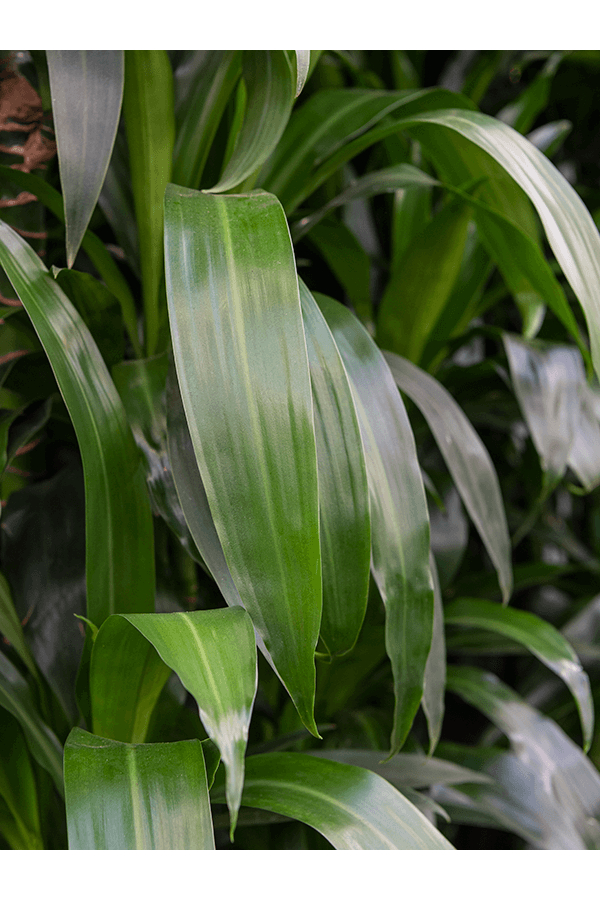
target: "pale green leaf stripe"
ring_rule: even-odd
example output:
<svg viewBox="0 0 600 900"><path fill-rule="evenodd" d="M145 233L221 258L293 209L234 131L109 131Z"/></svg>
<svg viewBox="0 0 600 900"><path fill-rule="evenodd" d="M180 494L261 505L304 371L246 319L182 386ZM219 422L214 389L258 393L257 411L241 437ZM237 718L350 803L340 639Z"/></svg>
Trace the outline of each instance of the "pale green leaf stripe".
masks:
<svg viewBox="0 0 600 900"><path fill-rule="evenodd" d="M404 122L406 128L420 123L436 125L452 129L480 147L500 164L526 193L539 214L552 250L583 309L587 322L596 373L600 375L600 235L588 210L574 189L545 156L525 138L498 120L478 112L465 110L447 110L419 114Z"/></svg>
<svg viewBox="0 0 600 900"><path fill-rule="evenodd" d="M462 598L447 605L445 609L445 620L447 624L471 626L486 629L505 636L525 646L543 663L560 677L571 691L578 708L582 727L585 751L589 749L593 733L594 712L589 679L570 644L555 627L530 612L503 607L486 600Z"/></svg>
<svg viewBox="0 0 600 900"><path fill-rule="evenodd" d="M383 353L398 386L417 405L429 425L463 502L496 568L504 601L507 602L512 591L512 572L510 539L498 477L488 452L475 430L452 396L437 380L409 361L391 353Z"/></svg>
<svg viewBox="0 0 600 900"><path fill-rule="evenodd" d="M347 653L355 644L363 622L367 605L370 567L370 524L368 482L360 429L348 379L334 339L318 306L305 284L300 281L300 295L312 386L318 464L323 586L323 614L321 624L321 638L328 652L333 655Z"/></svg>
<svg viewBox="0 0 600 900"><path fill-rule="evenodd" d="M205 763L201 743L197 740L137 745L108 740L75 728L70 734L65 747L65 788L69 850L215 850Z"/></svg>
<svg viewBox="0 0 600 900"><path fill-rule="evenodd" d="M211 190L225 192L239 185L262 165L277 145L290 117L296 89L296 75L286 52L281 50L245 50L242 67L247 90L246 112L233 154L219 181Z"/></svg>
<svg viewBox="0 0 600 900"><path fill-rule="evenodd" d="M100 194L111 157L121 110L124 76L123 50L47 50L47 57L60 176L64 200L66 227L67 265L72 266Z"/></svg>
<svg viewBox="0 0 600 900"><path fill-rule="evenodd" d="M321 616L322 597L317 466L309 369L292 247L283 210L276 198L259 190L247 195L218 195L187 190L170 185L166 197L166 234L167 290L176 369L193 446L215 526L232 577L241 598L307 728L316 734L314 715L315 670L314 657Z"/></svg>
<svg viewBox="0 0 600 900"><path fill-rule="evenodd" d="M386 608L386 649L392 665L396 701L390 753L397 752L405 740L422 698L426 663L431 644L434 612L433 589L429 564L429 521L425 495L413 434L403 403L386 362L373 340L351 312L328 297L317 294L316 299L334 336L352 388L363 440L369 485L372 537L372 572Z"/></svg>
<svg viewBox="0 0 600 900"><path fill-rule="evenodd" d="M266 753L248 758L244 791L242 802L244 806L267 810L302 821L321 833L337 850L450 850L454 848L413 804L383 778L370 771L330 760L297 753ZM219 790L214 790L212 799L219 802Z"/></svg>
<svg viewBox="0 0 600 900"><path fill-rule="evenodd" d="M10 713L20 722L26 737L29 748L34 758L51 776L57 789L62 796L64 792L63 781L62 748L55 734L45 723L37 710L31 689L22 675L4 654L0 653L0 705Z"/></svg>
<svg viewBox="0 0 600 900"><path fill-rule="evenodd" d="M86 554L87 616L98 626L114 611L151 611L154 607L154 569L152 517L142 467L123 406L98 349L81 318L31 247L4 223L0 222L0 260L31 320L50 362L76 432L84 467L86 503Z"/></svg>

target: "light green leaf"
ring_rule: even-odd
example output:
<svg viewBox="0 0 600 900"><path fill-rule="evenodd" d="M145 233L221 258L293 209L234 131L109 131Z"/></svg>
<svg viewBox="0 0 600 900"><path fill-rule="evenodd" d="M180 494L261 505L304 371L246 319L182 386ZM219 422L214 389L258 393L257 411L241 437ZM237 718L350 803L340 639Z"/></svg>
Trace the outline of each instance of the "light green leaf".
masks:
<svg viewBox="0 0 600 900"><path fill-rule="evenodd" d="M304 283L300 281L300 296L312 386L318 466L320 510L320 528L323 580L323 614L321 624L321 637L328 653L338 655L347 652L354 646L361 628L367 606L370 564L370 527L368 482L360 430L351 390L337 347L321 311Z"/></svg>
<svg viewBox="0 0 600 900"><path fill-rule="evenodd" d="M434 611L432 640L425 671L422 707L427 720L429 739L429 752L431 756L440 739L443 724L446 675L446 650L444 632L444 609L442 601L441 590L433 553L430 553L430 563L433 583L434 597Z"/></svg>
<svg viewBox="0 0 600 900"><path fill-rule="evenodd" d="M152 645L165 663L178 674L184 686L198 702L200 717L208 735L219 749L227 774L226 796L230 812L232 836L235 828L244 779L244 759L253 704L257 686L257 666L254 634L249 616L242 609L219 609L179 613L124 616Z"/></svg>
<svg viewBox="0 0 600 900"><path fill-rule="evenodd" d="M128 50L125 54L125 84L123 100L123 112L128 141L132 188L138 229L145 318L145 343L146 355L151 356L163 349L164 336L164 309L161 297L161 282L163 275L163 199L166 186L171 179L172 163L175 135L173 77L169 58L165 50Z"/></svg>
<svg viewBox="0 0 600 900"><path fill-rule="evenodd" d="M407 360L386 352L385 357L398 386L419 408L429 425L463 502L486 547L497 571L504 601L508 602L512 589L511 546L499 481L491 459L487 450L471 424L449 392L434 378Z"/></svg>
<svg viewBox="0 0 600 900"><path fill-rule="evenodd" d="M349 749L336 749L334 750L312 751L311 755L371 770L387 780L399 789L407 787L414 788L424 788L439 784L451 785L469 783L492 783L491 777L485 773L442 759L415 753L400 753L390 760L382 763L380 751Z"/></svg>
<svg viewBox="0 0 600 900"><path fill-rule="evenodd" d="M337 850L452 850L452 846L408 800L387 782L373 772L330 760L297 753L266 753L248 758L242 804L246 806L267 810L304 822L319 831ZM213 789L212 799L218 803L221 791Z"/></svg>
<svg viewBox="0 0 600 900"><path fill-rule="evenodd" d="M201 193L169 186L166 198L166 241L167 285L174 356L183 403L200 474L227 564L240 596L307 728L316 734L313 709L315 685L314 655L321 617L322 598L317 469L310 379L293 253L285 218L277 199L263 192L232 196Z"/></svg>
<svg viewBox="0 0 600 900"><path fill-rule="evenodd" d="M280 50L245 50L243 57L243 75L247 90L246 112L233 154L219 181L211 190L223 192L238 186L262 165L277 145L289 119L296 92L296 74L287 53Z"/></svg>
<svg viewBox="0 0 600 900"><path fill-rule="evenodd" d="M53 116L66 222L67 265L71 269L99 197L111 157L121 110L124 76L123 50L47 50Z"/></svg>
<svg viewBox="0 0 600 900"><path fill-rule="evenodd" d="M65 744L65 787L69 850L215 850L205 765L201 743L196 740L165 743L135 745L108 740L74 728Z"/></svg>
<svg viewBox="0 0 600 900"><path fill-rule="evenodd" d="M404 742L422 698L425 669L431 644L434 612L433 590L429 562L429 523L425 495L412 430L403 404L386 362L373 340L358 321L345 307L322 295L314 295L332 332L350 381L362 434L369 486L372 536L372 572L385 605L386 615L386 649L392 665L396 701L390 753L396 753Z"/></svg>
<svg viewBox="0 0 600 900"><path fill-rule="evenodd" d="M597 383L593 385L583 383L581 391L581 400L580 415L571 446L568 459L568 465L575 473L583 486L585 492L590 492L600 484L600 394Z"/></svg>
<svg viewBox="0 0 600 900"><path fill-rule="evenodd" d="M86 549L87 615L98 627L110 613L120 611L148 611L154 608L154 566L152 521L147 491L138 453L120 399L96 345L78 313L29 245L5 224L0 222L0 260L27 312L50 361L75 429L83 461L86 493Z"/></svg>
<svg viewBox="0 0 600 900"><path fill-rule="evenodd" d="M295 97L299 96L305 84L309 74L311 59L311 50L296 50L296 88Z"/></svg>
<svg viewBox="0 0 600 900"><path fill-rule="evenodd" d="M586 753L590 746L593 732L594 712L589 679L568 641L549 623L526 611L507 608L486 600L461 598L445 606L445 624L465 625L494 631L526 646L537 658L560 677L570 689L579 710Z"/></svg>

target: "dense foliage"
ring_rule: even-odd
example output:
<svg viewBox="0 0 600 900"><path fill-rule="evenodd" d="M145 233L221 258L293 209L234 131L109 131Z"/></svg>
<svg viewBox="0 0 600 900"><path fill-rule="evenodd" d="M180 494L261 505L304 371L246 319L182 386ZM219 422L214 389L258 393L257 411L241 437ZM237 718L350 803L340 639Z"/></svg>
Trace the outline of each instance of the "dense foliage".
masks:
<svg viewBox="0 0 600 900"><path fill-rule="evenodd" d="M0 845L5 849L600 849L600 733L593 719L600 688L600 390L600 201L593 99L600 71L600 52L448 51L3 51L0 66L0 494Z"/></svg>

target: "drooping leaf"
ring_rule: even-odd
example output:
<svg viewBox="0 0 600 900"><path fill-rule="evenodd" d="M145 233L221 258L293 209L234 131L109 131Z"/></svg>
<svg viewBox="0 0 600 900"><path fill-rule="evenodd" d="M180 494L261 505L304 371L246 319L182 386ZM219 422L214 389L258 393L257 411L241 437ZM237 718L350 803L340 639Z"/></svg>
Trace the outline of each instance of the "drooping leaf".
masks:
<svg viewBox="0 0 600 900"><path fill-rule="evenodd" d="M321 638L329 654L336 655L346 653L354 646L364 619L368 596L370 561L370 527L368 483L360 430L351 390L346 373L334 340L323 316L309 290L300 282L300 296L312 386L319 483L320 527L323 580L323 614L321 624Z"/></svg>
<svg viewBox="0 0 600 900"><path fill-rule="evenodd" d="M245 116L233 155L219 181L211 190L223 192L230 190L240 184L261 166L277 145L288 121L296 94L296 73L286 50L245 50L243 56L242 70L247 92L247 99Z"/></svg>
<svg viewBox="0 0 600 900"><path fill-rule="evenodd" d="M262 192L233 196L200 193L169 186L166 199L166 240L167 284L174 356L181 393L198 467L229 570L241 598L307 728L316 734L313 712L315 681L314 654L321 616L322 597L316 448L312 418L312 400L307 356L291 242L281 207L275 197Z"/></svg>
<svg viewBox="0 0 600 900"><path fill-rule="evenodd" d="M47 56L60 175L65 207L67 242L67 265L71 269L99 197L110 160L121 111L124 75L123 50L47 50Z"/></svg>
<svg viewBox="0 0 600 900"><path fill-rule="evenodd" d="M585 750L589 749L593 732L594 713L589 680L570 644L550 623L527 611L507 608L486 600L461 598L445 606L445 620L447 624L466 625L494 631L524 645L567 684L576 702L580 714Z"/></svg>
<svg viewBox="0 0 600 900"><path fill-rule="evenodd" d="M157 744L127 744L96 736L77 728L71 732L65 747L65 786L69 850L213 850L214 842L206 773L201 743L196 740Z"/></svg>
<svg viewBox="0 0 600 900"><path fill-rule="evenodd" d="M421 124L450 130L480 148L503 168L527 195L538 212L551 247L584 312L590 336L592 355L597 375L600 370L600 236L591 216L578 194L546 157L525 138L498 120L478 112L467 110L439 111L417 115L412 122L406 122L407 127ZM428 138L426 129L419 128L415 133L420 141Z"/></svg>
<svg viewBox="0 0 600 900"><path fill-rule="evenodd" d="M249 616L242 609L220 609L180 613L124 616L152 645L165 663L178 674L184 686L197 700L201 720L209 736L218 748L227 773L226 793L231 819L231 836L235 828L244 779L244 758L252 709L257 686L257 667L254 634Z"/></svg>
<svg viewBox="0 0 600 900"><path fill-rule="evenodd" d="M385 605L386 615L386 649L392 665L396 701L390 753L396 753L404 742L422 698L425 669L431 644L433 624L433 589L429 564L429 525L426 501L413 435L405 409L386 362L373 340L349 310L327 297L317 294L316 299L332 332L350 381L362 434L369 486L372 536L372 572Z"/></svg>
<svg viewBox="0 0 600 900"><path fill-rule="evenodd" d="M426 849L449 850L454 848L415 807L390 784L373 772L330 760L297 753L267 753L247 758L243 806L273 811L304 822L323 834L337 850L373 850ZM218 803L221 792L216 785L211 796Z"/></svg>
<svg viewBox="0 0 600 900"><path fill-rule="evenodd" d="M594 820L600 813L600 777L596 768L577 746L554 721L542 715L496 677L479 669L464 667L448 667L448 689L455 692L490 718L509 738L521 771L517 792L522 802L532 793L550 821L540 823L543 827L560 832L560 849L585 849L588 842L598 840L598 825ZM512 777L514 785L515 772L507 780L509 786Z"/></svg>
<svg viewBox="0 0 600 900"><path fill-rule="evenodd" d="M449 393L437 380L407 360L387 352L385 357L398 387L413 400L427 420L463 502L488 551L497 571L504 601L508 602L512 589L512 572L510 539L498 477L488 452L472 425Z"/></svg>
<svg viewBox="0 0 600 900"><path fill-rule="evenodd" d="M0 261L12 282L39 336L55 374L77 435L83 463L86 486L86 568L88 617L98 626L111 613L121 610L138 611L152 610L154 603L154 563L151 513L142 469L123 407L103 360L83 321L30 246L6 225L0 222Z"/></svg>

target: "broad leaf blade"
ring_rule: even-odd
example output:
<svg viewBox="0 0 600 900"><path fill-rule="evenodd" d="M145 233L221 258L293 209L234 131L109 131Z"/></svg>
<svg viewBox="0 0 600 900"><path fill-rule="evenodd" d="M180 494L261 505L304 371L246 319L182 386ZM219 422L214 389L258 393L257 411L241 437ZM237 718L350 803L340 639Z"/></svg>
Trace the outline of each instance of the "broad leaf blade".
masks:
<svg viewBox="0 0 600 900"><path fill-rule="evenodd" d="M123 50L47 50L47 55L60 174L65 206L67 245L67 266L72 266L100 194L109 164L121 111L124 75Z"/></svg>
<svg viewBox="0 0 600 900"><path fill-rule="evenodd" d="M226 795L231 817L231 835L234 833L244 780L244 758L252 709L257 686L257 666L254 634L249 616L242 609L221 609L183 613L124 616L153 646L164 662L178 674L184 686L198 702L200 717L209 736L218 747L227 773Z"/></svg>
<svg viewBox="0 0 600 900"><path fill-rule="evenodd" d="M407 360L387 352L385 357L398 386L419 408L429 425L463 502L485 545L497 571L504 601L508 602L512 589L511 546L499 481L488 451L465 415L449 393L437 380Z"/></svg>
<svg viewBox="0 0 600 900"><path fill-rule="evenodd" d="M316 295L316 299L334 336L352 388L364 445L370 496L372 536L372 571L386 609L386 649L392 665L396 702L390 753L396 753L404 742L422 698L425 669L431 644L433 623L433 591L429 561L429 523L425 495L413 435L405 409L389 369L381 353L362 325L345 307L322 295Z"/></svg>
<svg viewBox="0 0 600 900"><path fill-rule="evenodd" d="M447 624L465 625L490 630L510 638L525 646L567 684L576 702L580 715L586 753L590 746L593 732L594 714L589 680L570 644L551 624L526 611L503 607L486 600L462 598L446 606L445 619Z"/></svg>
<svg viewBox="0 0 600 900"><path fill-rule="evenodd" d="M368 484L361 435L348 378L334 340L319 307L305 285L300 282L300 295L312 385L318 463L322 562L323 570L323 614L321 624L321 637L329 654L336 655L346 653L354 646L364 619L368 595L370 560L370 526Z"/></svg>
<svg viewBox="0 0 600 900"><path fill-rule="evenodd" d="M72 731L65 746L65 781L69 850L214 850L214 841L205 765L201 743L195 740L170 743L133 745L95 736L77 728Z"/></svg>
<svg viewBox="0 0 600 900"><path fill-rule="evenodd" d="M313 712L315 683L314 653L320 624L322 600L316 445L313 428L311 388L294 261L285 216L276 198L262 192L236 196L205 194L169 186L166 198L166 240L167 284L174 356L181 393L197 462L215 525L231 575L242 600L307 728L316 734Z"/></svg>
<svg viewBox="0 0 600 900"><path fill-rule="evenodd" d="M148 496L138 454L121 402L101 356L81 318L29 245L7 226L0 222L0 259L34 326L52 366L76 432L83 461L86 492L86 564L88 616L98 627L109 614L118 611L149 611L154 607L154 567L152 522Z"/></svg>
<svg viewBox="0 0 600 900"><path fill-rule="evenodd" d="M267 753L248 758L242 805L270 811L303 821L321 833L339 850L422 850L426 849L449 850L453 847L408 800L387 782L373 772L330 760L297 753ZM219 791L213 790L213 799L218 801Z"/></svg>

